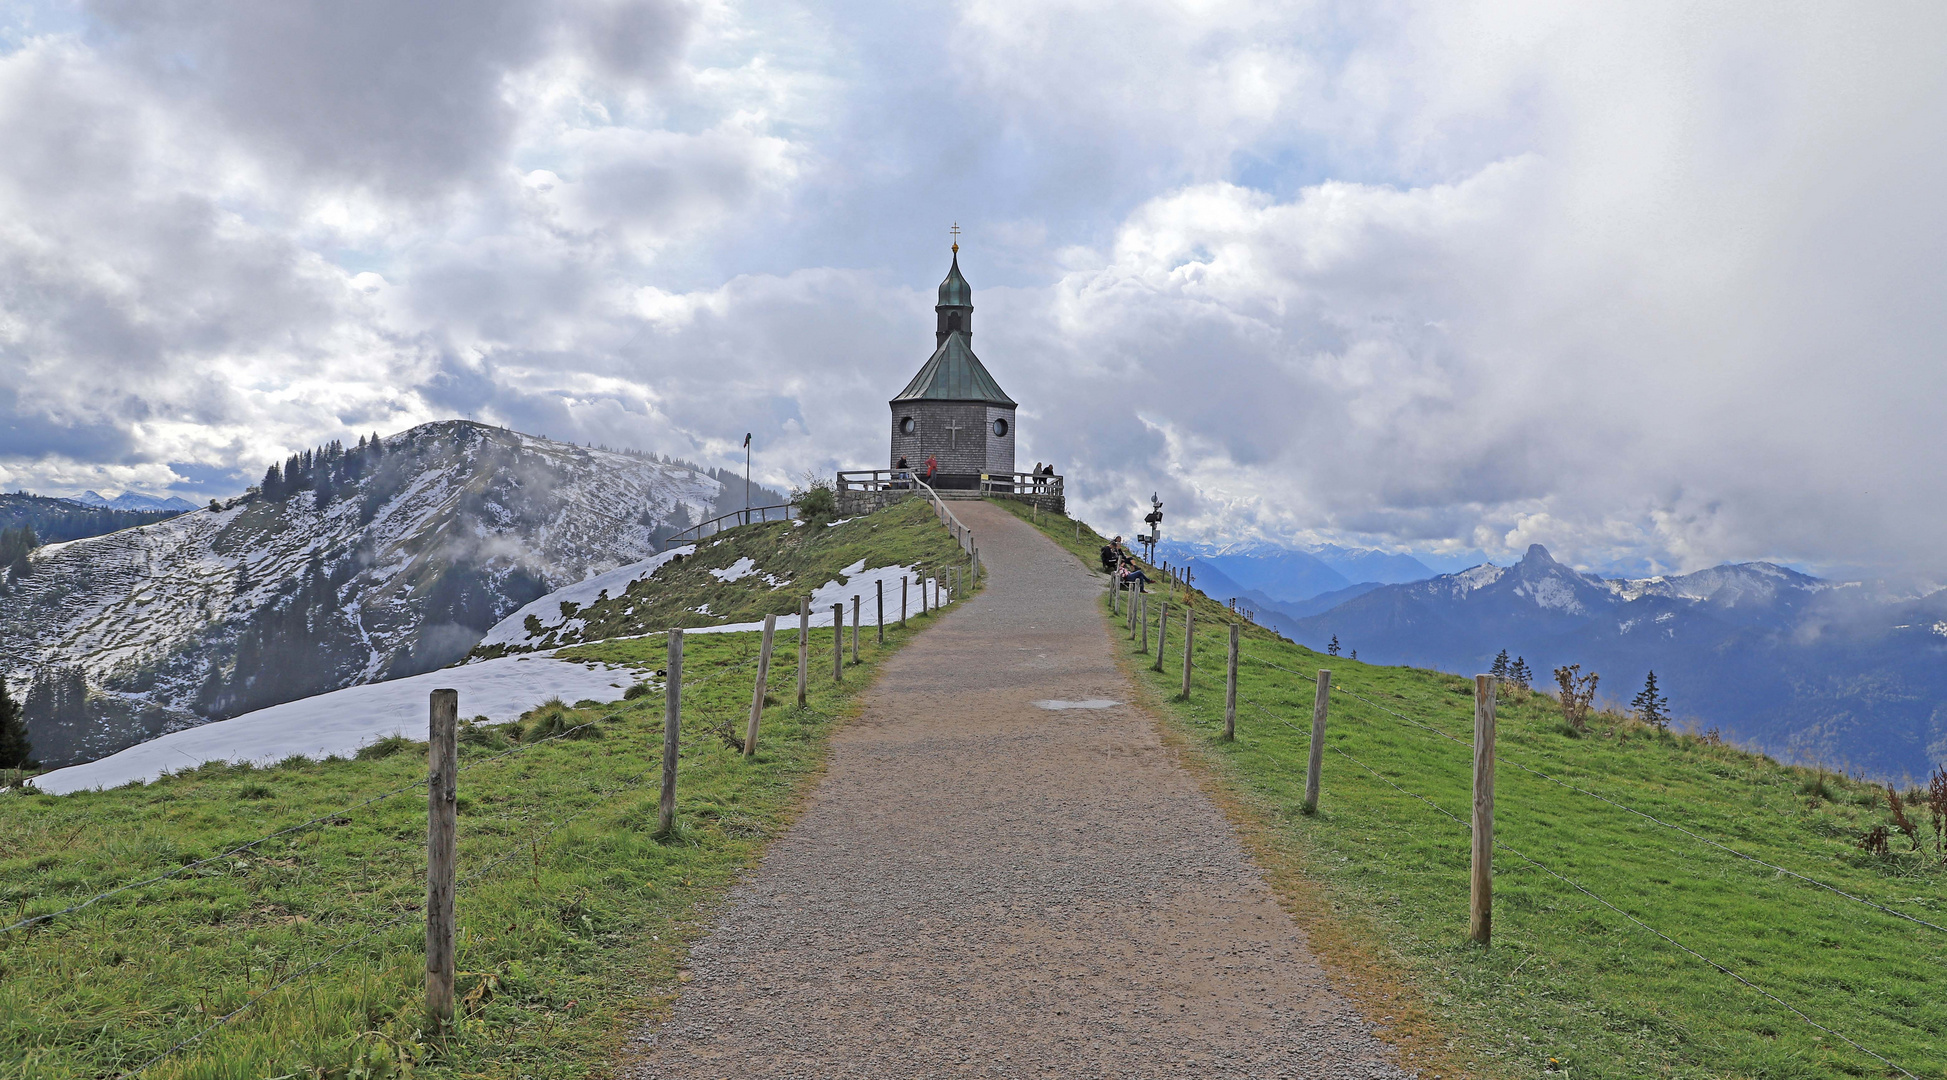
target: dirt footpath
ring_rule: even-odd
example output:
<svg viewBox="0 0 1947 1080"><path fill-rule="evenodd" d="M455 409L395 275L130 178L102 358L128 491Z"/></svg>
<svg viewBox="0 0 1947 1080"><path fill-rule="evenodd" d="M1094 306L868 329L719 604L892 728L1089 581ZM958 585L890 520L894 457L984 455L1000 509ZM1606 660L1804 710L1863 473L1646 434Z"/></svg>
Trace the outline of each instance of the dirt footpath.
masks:
<svg viewBox="0 0 1947 1080"><path fill-rule="evenodd" d="M949 612L887 664L858 721L835 735L829 768L801 819L736 891L720 927L693 951L693 972L668 1022L642 1032L634 1077L1406 1077L1389 1049L1333 990L1297 928L1276 904L1221 814L1162 746L1150 716L1134 706L1050 711L1036 701L1135 700L1098 603L1101 580L1018 518L985 503L955 504L976 535L991 575L986 591Z"/></svg>

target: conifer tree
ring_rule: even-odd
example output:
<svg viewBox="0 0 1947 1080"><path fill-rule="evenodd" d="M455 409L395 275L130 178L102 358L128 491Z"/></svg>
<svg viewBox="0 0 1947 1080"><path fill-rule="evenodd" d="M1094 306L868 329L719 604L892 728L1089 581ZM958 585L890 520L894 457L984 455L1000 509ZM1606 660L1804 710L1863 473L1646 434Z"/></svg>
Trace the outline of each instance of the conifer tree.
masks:
<svg viewBox="0 0 1947 1080"><path fill-rule="evenodd" d="M29 762L32 750L21 707L11 699L8 693L4 677L0 675L0 768L22 769Z"/></svg>
<svg viewBox="0 0 1947 1080"><path fill-rule="evenodd" d="M1509 667L1509 678L1512 683L1524 689L1530 689L1532 682L1532 671L1525 662L1524 657L1517 657Z"/></svg>
<svg viewBox="0 0 1947 1080"><path fill-rule="evenodd" d="M1510 664L1507 651L1503 648L1495 658L1490 669L1490 674L1498 680L1508 680L1510 672Z"/></svg>
<svg viewBox="0 0 1947 1080"><path fill-rule="evenodd" d="M1631 701L1631 706L1639 715L1642 721L1656 727L1658 731L1667 730L1669 718L1667 711L1667 699L1659 694L1656 676L1653 670L1648 673L1644 689Z"/></svg>
<svg viewBox="0 0 1947 1080"><path fill-rule="evenodd" d="M1340 654L1340 646L1335 633L1329 641L1327 649L1328 655L1336 657Z"/></svg>
<svg viewBox="0 0 1947 1080"><path fill-rule="evenodd" d="M273 463L267 470L261 485L261 493L263 498L269 501L280 501L283 497L283 482L279 466Z"/></svg>

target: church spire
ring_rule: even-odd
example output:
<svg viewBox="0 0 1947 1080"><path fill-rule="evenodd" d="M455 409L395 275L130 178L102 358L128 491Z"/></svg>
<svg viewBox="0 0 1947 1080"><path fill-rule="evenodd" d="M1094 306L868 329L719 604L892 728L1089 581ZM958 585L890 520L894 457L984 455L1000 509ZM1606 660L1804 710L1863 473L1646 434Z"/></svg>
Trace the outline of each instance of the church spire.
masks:
<svg viewBox="0 0 1947 1080"><path fill-rule="evenodd" d="M939 287L936 308L936 347L943 344L952 333L963 333L970 341L972 309L971 288L961 273L957 260L957 237L959 229L956 222L953 228L955 240L952 246L953 258L948 274Z"/></svg>

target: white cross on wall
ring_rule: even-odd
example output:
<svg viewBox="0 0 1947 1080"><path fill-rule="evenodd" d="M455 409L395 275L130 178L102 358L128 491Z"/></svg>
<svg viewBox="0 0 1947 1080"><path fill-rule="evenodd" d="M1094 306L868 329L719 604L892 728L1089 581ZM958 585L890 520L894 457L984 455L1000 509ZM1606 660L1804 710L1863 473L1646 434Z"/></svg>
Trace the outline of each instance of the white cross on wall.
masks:
<svg viewBox="0 0 1947 1080"><path fill-rule="evenodd" d="M957 435L959 431L965 429L955 420L950 420L945 426L950 435L950 446L957 448Z"/></svg>

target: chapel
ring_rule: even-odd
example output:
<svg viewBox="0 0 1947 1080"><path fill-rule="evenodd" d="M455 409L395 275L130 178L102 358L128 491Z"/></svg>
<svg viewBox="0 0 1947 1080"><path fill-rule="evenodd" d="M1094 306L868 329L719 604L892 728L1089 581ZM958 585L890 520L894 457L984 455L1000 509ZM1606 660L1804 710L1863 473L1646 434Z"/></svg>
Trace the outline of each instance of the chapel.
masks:
<svg viewBox="0 0 1947 1080"><path fill-rule="evenodd" d="M982 476L1015 472L1015 418L1017 403L1008 397L971 349L972 313L971 289L958 267L956 241L949 273L939 287L936 309L936 349L903 391L890 401L892 427L890 463L894 469L903 456L916 476L923 476L929 456L938 460L934 488L978 489Z"/></svg>

